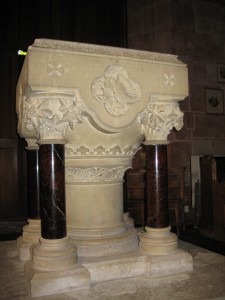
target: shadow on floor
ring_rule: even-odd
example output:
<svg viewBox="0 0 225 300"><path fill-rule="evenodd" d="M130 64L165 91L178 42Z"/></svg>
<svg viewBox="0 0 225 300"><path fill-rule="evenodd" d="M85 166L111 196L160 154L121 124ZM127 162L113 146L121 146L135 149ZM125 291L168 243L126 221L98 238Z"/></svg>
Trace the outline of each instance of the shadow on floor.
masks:
<svg viewBox="0 0 225 300"><path fill-rule="evenodd" d="M22 235L22 229L23 227L26 223L27 222L23 220L19 220L17 221L1 221L0 224L0 241L4 241L15 240L20 236Z"/></svg>
<svg viewBox="0 0 225 300"><path fill-rule="evenodd" d="M210 238L201 233L199 229L191 226L190 226L183 230L181 229L180 235L179 239L190 243L214 252L225 256L225 243L224 241L220 241L212 238ZM176 234L176 228L172 228L172 232L175 232Z"/></svg>

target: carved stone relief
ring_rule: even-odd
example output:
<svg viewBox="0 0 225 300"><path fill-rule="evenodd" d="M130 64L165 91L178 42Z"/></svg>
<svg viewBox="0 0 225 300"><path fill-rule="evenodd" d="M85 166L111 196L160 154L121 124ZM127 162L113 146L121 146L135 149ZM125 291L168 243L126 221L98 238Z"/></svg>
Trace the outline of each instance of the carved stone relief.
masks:
<svg viewBox="0 0 225 300"><path fill-rule="evenodd" d="M169 74L168 76L168 74L164 74L164 85L169 88L175 86L175 81L176 79L174 75L173 74Z"/></svg>
<svg viewBox="0 0 225 300"><path fill-rule="evenodd" d="M65 133L68 128L74 129L78 123L81 123L83 119L83 113L85 110L85 106L83 102L77 94L70 94L62 93L56 94L40 92L32 94L29 98L25 99L24 116L23 115L25 127L29 131L35 131L40 135L40 139L57 138L55 139L64 137Z"/></svg>
<svg viewBox="0 0 225 300"><path fill-rule="evenodd" d="M67 157L70 157L75 155L78 156L88 155L89 156L102 156L106 155L111 156L116 156L133 155L136 153L139 148L139 146L133 146L129 145L126 147L122 148L118 145L116 145L113 147L108 149L101 145L92 149L90 149L84 146L82 146L78 148L73 150L74 149L70 148L68 144L67 144L65 148L66 153Z"/></svg>
<svg viewBox="0 0 225 300"><path fill-rule="evenodd" d="M142 129L145 136L146 141L151 140L167 140L167 137L171 130L174 126L179 131L183 126L183 112L181 112L178 103L174 101L167 104L166 103L160 104L160 102L156 103L150 100L150 101L146 108L139 116L139 120L142 125Z"/></svg>
<svg viewBox="0 0 225 300"><path fill-rule="evenodd" d="M35 39L33 46L36 47L48 48L53 49L57 49L63 51L67 51L76 52L105 55L111 55L121 57L127 57L137 59L150 60L160 62L166 62L179 64L183 64L183 62L179 60L177 56L169 54L167 54L145 51L141 51L132 49L112 47L101 46L92 44L86 44L74 42L66 41L62 41L43 39Z"/></svg>
<svg viewBox="0 0 225 300"><path fill-rule="evenodd" d="M61 77L63 74L64 73L64 69L61 63L50 62L47 67L47 72L50 77Z"/></svg>
<svg viewBox="0 0 225 300"><path fill-rule="evenodd" d="M124 179L123 178L125 171L129 168L121 167L116 167L112 168L108 167L101 167L81 168L68 167L66 168L65 177L67 182L115 182L115 181L120 182Z"/></svg>
<svg viewBox="0 0 225 300"><path fill-rule="evenodd" d="M138 101L141 95L141 91L139 85L134 81L128 77L128 73L123 67L115 65L110 65L112 66L107 67L105 71L103 76L98 78L93 81L92 86L92 93L95 98L100 102L104 103L105 108L110 115L115 116L120 116L125 114L128 110L130 105Z"/></svg>

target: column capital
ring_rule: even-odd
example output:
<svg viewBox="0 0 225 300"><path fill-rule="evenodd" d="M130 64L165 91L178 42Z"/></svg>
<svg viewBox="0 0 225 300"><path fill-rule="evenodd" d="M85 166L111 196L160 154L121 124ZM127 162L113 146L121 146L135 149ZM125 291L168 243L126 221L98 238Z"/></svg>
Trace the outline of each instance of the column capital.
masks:
<svg viewBox="0 0 225 300"><path fill-rule="evenodd" d="M26 149L29 150L38 150L39 148L39 146L36 139L26 139L27 145Z"/></svg>
<svg viewBox="0 0 225 300"><path fill-rule="evenodd" d="M183 126L183 112L180 110L178 101L181 101L180 97L168 95L152 94L146 107L144 111L138 115L138 119L142 126L142 131L145 137L145 142L143 143L147 145L154 144L168 144L167 137L173 127L177 130L180 130Z"/></svg>
<svg viewBox="0 0 225 300"><path fill-rule="evenodd" d="M60 89L52 90L52 88L46 88L46 90L32 90L28 95L24 97L23 118L24 128L20 128L23 134L29 132L29 135L33 136L37 139L39 144L54 143L63 144L67 142L65 136L68 128L74 129L77 125L83 121L83 114L85 110L85 106L79 95L78 89L74 89L70 91L64 91Z"/></svg>

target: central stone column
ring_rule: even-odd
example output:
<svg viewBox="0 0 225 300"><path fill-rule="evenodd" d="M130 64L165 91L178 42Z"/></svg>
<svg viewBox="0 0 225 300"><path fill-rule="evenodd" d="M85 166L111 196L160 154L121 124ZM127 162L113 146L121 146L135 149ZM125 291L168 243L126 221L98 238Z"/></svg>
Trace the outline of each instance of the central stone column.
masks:
<svg viewBox="0 0 225 300"><path fill-rule="evenodd" d="M91 157L84 159L74 159L73 166L68 160L66 169L67 175L67 197L71 200L67 202L68 226L68 231L71 238L77 247L79 256L101 256L118 254L130 251L138 246L137 231L133 228L127 228L124 221L123 208L123 176L125 171L131 164L132 157L127 156L122 158L106 155L105 158L101 157Z"/></svg>

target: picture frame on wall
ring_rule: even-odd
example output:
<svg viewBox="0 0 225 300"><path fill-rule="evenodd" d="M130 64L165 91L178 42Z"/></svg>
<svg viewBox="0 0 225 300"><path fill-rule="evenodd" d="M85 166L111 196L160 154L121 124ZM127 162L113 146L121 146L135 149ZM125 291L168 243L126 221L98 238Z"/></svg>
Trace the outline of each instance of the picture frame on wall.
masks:
<svg viewBox="0 0 225 300"><path fill-rule="evenodd" d="M206 109L206 113L211 114L224 114L224 96L223 91L222 89L206 88L205 91L205 97Z"/></svg>
<svg viewBox="0 0 225 300"><path fill-rule="evenodd" d="M217 70L218 74L218 82L220 82L225 83L225 64L218 64Z"/></svg>

